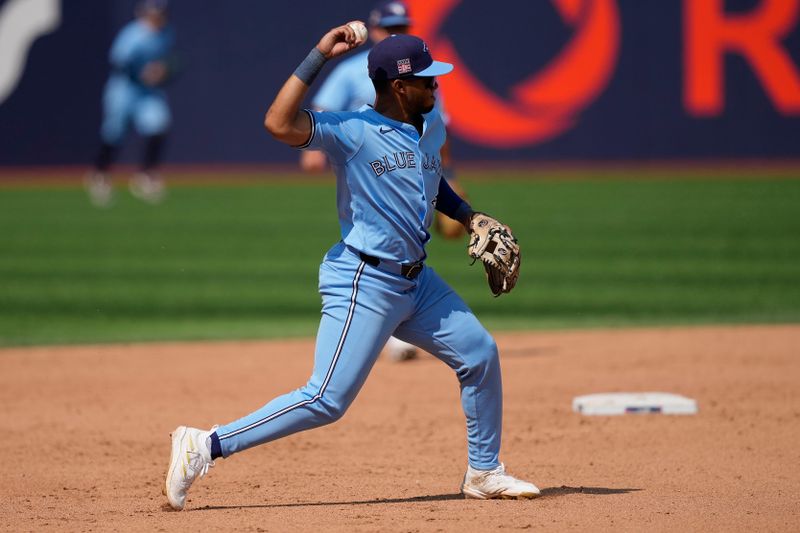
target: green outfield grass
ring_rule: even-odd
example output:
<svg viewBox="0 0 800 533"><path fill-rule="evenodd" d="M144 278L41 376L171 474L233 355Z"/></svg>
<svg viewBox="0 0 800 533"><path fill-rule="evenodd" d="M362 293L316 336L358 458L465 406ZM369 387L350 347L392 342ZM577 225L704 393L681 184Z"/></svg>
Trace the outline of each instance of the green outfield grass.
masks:
<svg viewBox="0 0 800 533"><path fill-rule="evenodd" d="M172 188L167 203L154 208L135 201L120 187L116 206L105 211L92 208L78 186L0 187L0 345L196 339L259 338L314 335L318 318L317 269L323 253L338 237L333 184L282 181L239 185L180 185ZM738 177L734 179L551 179L502 174L490 181L465 173L464 181L476 206L508 222L522 242L524 257L521 279L515 292L497 299L490 297L480 265L470 267L461 242L443 242L436 237L429 247L430 263L450 281L491 329L527 329L672 324L800 322L800 180Z"/></svg>

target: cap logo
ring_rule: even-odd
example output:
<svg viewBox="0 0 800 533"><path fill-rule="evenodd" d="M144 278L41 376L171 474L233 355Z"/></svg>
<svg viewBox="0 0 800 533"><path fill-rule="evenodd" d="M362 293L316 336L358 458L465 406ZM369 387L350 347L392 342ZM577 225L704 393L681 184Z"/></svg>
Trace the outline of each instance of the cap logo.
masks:
<svg viewBox="0 0 800 533"><path fill-rule="evenodd" d="M427 46L427 43L423 41L423 52L429 52L429 50Z"/></svg>
<svg viewBox="0 0 800 533"><path fill-rule="evenodd" d="M397 61L397 66L398 74L406 74L412 72L411 61L410 63L410 58L406 58Z"/></svg>

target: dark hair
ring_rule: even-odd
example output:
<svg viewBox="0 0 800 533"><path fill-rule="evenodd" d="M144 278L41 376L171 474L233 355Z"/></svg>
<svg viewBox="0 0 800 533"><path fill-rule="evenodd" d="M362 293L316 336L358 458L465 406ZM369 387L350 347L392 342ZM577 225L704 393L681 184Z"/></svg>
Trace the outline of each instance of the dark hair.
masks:
<svg viewBox="0 0 800 533"><path fill-rule="evenodd" d="M408 34L410 29L410 25L395 25L393 26L388 26L382 27L390 34Z"/></svg>
<svg viewBox="0 0 800 533"><path fill-rule="evenodd" d="M375 89L376 94L384 94L389 92L392 80L384 79L373 79L372 82Z"/></svg>

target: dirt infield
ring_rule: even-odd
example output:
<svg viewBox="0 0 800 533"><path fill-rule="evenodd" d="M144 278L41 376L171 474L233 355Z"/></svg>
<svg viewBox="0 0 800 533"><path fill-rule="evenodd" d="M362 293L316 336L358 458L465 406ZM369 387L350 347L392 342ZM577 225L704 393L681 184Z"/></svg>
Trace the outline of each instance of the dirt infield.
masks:
<svg viewBox="0 0 800 533"><path fill-rule="evenodd" d="M3 459L0 469L0 529L11 531L477 531L531 529L643 531L798 531L800 522L800 326L566 332L498 335L504 372L505 406L503 458L510 472L542 487L543 497L530 501L465 501L457 492L466 461L465 433L456 380L448 368L430 356L402 365L380 360L349 413L337 424L287 438L222 461L191 491L186 512L169 512L161 492L169 450L168 432L179 423L203 427L230 420L303 383L311 369L312 341L180 344L9 349L0 350L0 416ZM570 412L575 395L606 391L669 391L697 398L700 410L697 416L628 415L620 417L586 417Z"/></svg>

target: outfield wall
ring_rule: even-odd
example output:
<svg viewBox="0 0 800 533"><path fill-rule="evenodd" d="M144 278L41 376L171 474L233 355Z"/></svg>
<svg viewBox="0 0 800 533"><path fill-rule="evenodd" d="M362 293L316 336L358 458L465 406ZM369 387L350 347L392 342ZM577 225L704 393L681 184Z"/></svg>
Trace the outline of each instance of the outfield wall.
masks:
<svg viewBox="0 0 800 533"><path fill-rule="evenodd" d="M417 33L425 37L435 54L458 65L454 74L440 80L450 114L455 156L461 160L565 160L792 158L800 157L800 0L496 0L410 0ZM279 3L254 0L227 2L172 1L172 8L184 71L169 89L176 120L167 158L174 163L289 163L297 157L294 151L270 140L261 129L263 113L282 82L326 29L338 22L366 17L373 1ZM129 20L135 1L0 0L0 166L83 164L95 151L100 114L100 95L107 71L106 52L117 29Z"/></svg>

